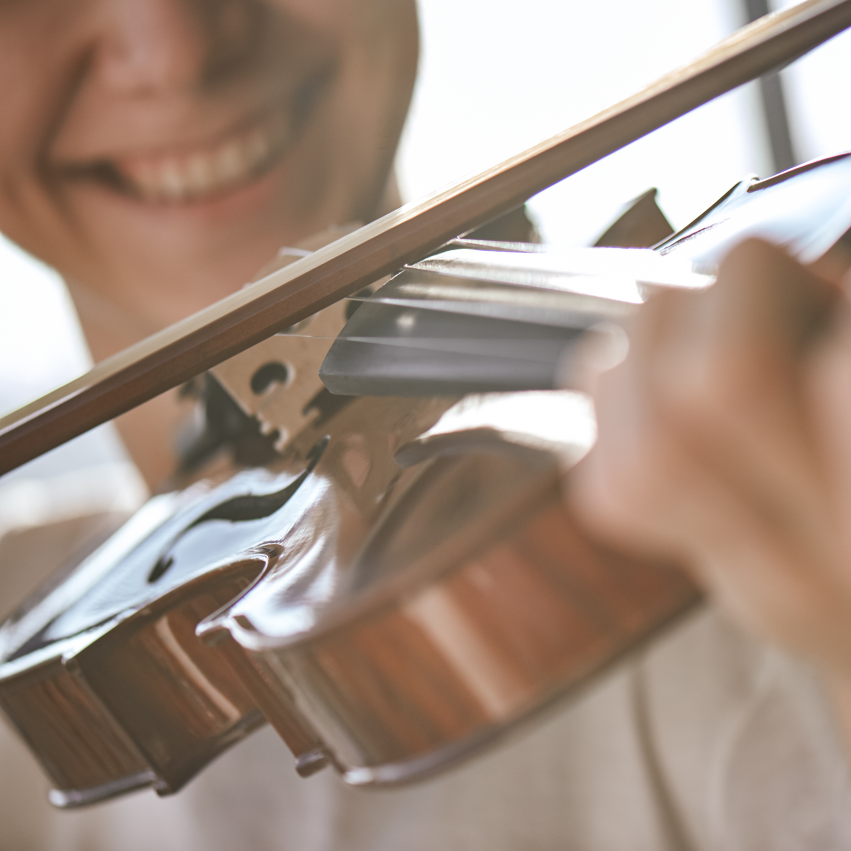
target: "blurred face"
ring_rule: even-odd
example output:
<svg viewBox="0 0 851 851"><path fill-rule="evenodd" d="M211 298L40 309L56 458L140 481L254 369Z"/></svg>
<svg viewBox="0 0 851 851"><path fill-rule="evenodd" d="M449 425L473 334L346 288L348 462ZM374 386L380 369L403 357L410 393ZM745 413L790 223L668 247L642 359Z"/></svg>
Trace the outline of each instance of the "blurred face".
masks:
<svg viewBox="0 0 851 851"><path fill-rule="evenodd" d="M161 326L237 289L280 247L335 224L374 217L379 211L416 72L417 30L414 0L0 0L0 230L74 281Z"/></svg>

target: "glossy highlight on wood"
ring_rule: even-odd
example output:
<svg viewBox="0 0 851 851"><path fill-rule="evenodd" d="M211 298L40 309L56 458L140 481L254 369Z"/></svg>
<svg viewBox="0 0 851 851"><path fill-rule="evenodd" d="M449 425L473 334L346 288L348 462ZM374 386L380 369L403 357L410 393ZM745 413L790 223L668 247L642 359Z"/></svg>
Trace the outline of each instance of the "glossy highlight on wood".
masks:
<svg viewBox="0 0 851 851"><path fill-rule="evenodd" d="M479 549L454 563L443 553L433 553L433 565L396 564L395 569L409 577L422 568L436 570L440 578L334 628L325 633L249 654L290 685L294 701L317 731L335 765L350 783L364 785L406 782L443 769L559 697L572 692L698 604L702 595L680 571L663 565L636 562L594 542L567 517L555 479L525 511L527 515L480 530Z"/></svg>

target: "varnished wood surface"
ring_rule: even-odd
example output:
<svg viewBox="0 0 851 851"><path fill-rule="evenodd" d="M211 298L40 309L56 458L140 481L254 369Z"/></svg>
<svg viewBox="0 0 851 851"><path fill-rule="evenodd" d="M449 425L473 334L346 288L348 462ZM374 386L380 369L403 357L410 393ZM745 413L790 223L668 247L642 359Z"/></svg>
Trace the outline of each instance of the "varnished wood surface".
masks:
<svg viewBox="0 0 851 851"><path fill-rule="evenodd" d="M630 98L483 173L402 208L97 365L91 372L0 420L0 475L181 383L408 262L413 262L449 239L475 227L516 206L534 194L719 95L801 55L851 25L851 0L811 0L765 18L739 31L690 64L662 78Z"/></svg>
<svg viewBox="0 0 851 851"><path fill-rule="evenodd" d="M255 590L201 624L202 635L226 635L247 657L238 670L262 670L265 690L281 695L267 716L287 741L293 712L319 744L318 751L354 785L380 785L414 781L446 768L523 721L550 702L570 694L698 605L702 595L683 573L669 566L628 558L591 539L565 510L554 460L545 453L519 453L505 442L499 450L452 453L426 460L421 473L374 529L372 537L321 609L314 609L313 625L275 618L283 584L305 574L296 560L275 567Z"/></svg>

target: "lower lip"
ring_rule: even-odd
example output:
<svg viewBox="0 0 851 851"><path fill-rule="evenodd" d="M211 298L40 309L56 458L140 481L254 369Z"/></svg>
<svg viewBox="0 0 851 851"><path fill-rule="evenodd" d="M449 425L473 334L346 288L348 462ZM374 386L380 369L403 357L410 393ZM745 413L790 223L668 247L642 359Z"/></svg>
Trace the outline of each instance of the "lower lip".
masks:
<svg viewBox="0 0 851 851"><path fill-rule="evenodd" d="M205 213L213 214L218 209L223 210L249 202L255 195L267 193L271 186L283 178L287 162L291 157L293 150L289 149L280 154L258 174L245 180L209 194L178 201L137 199L128 196L128 199L153 210L159 215Z"/></svg>
<svg viewBox="0 0 851 851"><path fill-rule="evenodd" d="M300 159L299 151L305 144L305 125L314 123L308 120L290 141L257 176L203 196L183 200L147 199L122 190L96 180L60 179L67 188L73 186L75 192L83 190L88 194L96 193L99 198L109 197L112 202L128 210L153 214L161 220L192 219L205 221L248 214L252 210L269 202L270 198L286 190L286 186L293 178L294 162ZM310 110L314 114L323 99L318 93Z"/></svg>
<svg viewBox="0 0 851 851"><path fill-rule="evenodd" d="M281 153L274 162L257 176L206 197L200 197L183 201L162 201L139 198L94 180L76 183L75 191L83 190L87 193L95 193L101 198L108 197L112 203L134 212L154 216L164 221L195 219L203 221L239 217L264 206L282 190L282 184L288 182L291 171L290 163L294 158L298 144Z"/></svg>

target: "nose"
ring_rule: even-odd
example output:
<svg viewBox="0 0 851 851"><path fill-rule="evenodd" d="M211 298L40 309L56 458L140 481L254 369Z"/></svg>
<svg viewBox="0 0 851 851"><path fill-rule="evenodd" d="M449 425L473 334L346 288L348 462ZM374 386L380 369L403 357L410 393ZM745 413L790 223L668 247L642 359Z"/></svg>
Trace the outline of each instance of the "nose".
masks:
<svg viewBox="0 0 851 851"><path fill-rule="evenodd" d="M249 0L104 0L100 5L100 38L94 59L101 82L111 89L126 94L144 94L167 90L193 89L205 83L226 65L231 65L248 51L255 27Z"/></svg>

